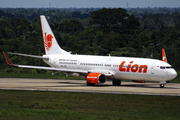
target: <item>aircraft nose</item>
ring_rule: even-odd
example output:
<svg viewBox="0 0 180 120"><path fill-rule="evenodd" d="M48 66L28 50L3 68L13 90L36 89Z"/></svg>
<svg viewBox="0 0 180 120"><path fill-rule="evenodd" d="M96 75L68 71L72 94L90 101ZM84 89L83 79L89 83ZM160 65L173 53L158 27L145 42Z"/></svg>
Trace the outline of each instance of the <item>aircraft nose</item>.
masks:
<svg viewBox="0 0 180 120"><path fill-rule="evenodd" d="M171 78L169 79L173 79L177 76L177 72L173 69L170 71L168 71L168 76Z"/></svg>

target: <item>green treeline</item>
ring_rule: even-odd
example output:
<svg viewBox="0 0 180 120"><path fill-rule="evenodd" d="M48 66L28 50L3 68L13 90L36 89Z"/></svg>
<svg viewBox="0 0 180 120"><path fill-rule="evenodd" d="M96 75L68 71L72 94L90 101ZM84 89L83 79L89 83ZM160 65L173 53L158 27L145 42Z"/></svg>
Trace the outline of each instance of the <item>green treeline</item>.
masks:
<svg viewBox="0 0 180 120"><path fill-rule="evenodd" d="M0 9L0 51L13 52L20 53L36 55L43 55L44 53L42 35L39 17L42 14L46 16L55 35L57 40L61 47L67 51L72 51L73 54L105 55L118 56L139 57L161 59L161 49L165 48L167 58L169 63L176 69L180 70L180 48L180 20L180 9L170 9L166 8L158 9L157 8L151 9L130 9L126 10L122 8L107 8L97 9L93 8L89 9L81 8L83 9L43 9L29 9L17 8L15 9L8 8L4 9ZM10 59L13 63L18 64L39 65L39 60L37 59L18 56L12 55L8 55ZM8 66L6 62L2 52L0 54L1 70L7 69ZM42 62L41 60L41 65L46 65Z"/></svg>

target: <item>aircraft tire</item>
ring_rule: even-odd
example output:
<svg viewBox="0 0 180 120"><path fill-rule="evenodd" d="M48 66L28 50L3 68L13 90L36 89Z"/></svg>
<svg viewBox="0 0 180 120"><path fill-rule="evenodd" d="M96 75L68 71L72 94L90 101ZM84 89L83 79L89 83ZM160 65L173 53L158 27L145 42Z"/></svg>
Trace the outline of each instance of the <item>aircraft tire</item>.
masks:
<svg viewBox="0 0 180 120"><path fill-rule="evenodd" d="M121 84L121 80L112 79L114 80L112 82L113 86L120 86Z"/></svg>
<svg viewBox="0 0 180 120"><path fill-rule="evenodd" d="M121 84L121 80L117 80L116 82L117 86L120 86Z"/></svg>
<svg viewBox="0 0 180 120"><path fill-rule="evenodd" d="M87 86L94 86L96 84L92 83L89 83L88 81L86 82Z"/></svg>
<svg viewBox="0 0 180 120"><path fill-rule="evenodd" d="M164 88L164 84L160 84L160 88Z"/></svg>
<svg viewBox="0 0 180 120"><path fill-rule="evenodd" d="M113 79L112 83L114 87L115 85L116 87L116 79Z"/></svg>

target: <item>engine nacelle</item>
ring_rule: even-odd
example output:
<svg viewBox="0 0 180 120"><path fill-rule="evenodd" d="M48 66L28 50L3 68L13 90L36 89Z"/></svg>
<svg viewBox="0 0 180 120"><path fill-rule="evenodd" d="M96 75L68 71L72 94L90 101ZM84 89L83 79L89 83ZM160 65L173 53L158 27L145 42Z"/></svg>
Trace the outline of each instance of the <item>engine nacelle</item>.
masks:
<svg viewBox="0 0 180 120"><path fill-rule="evenodd" d="M107 82L106 81L106 76L104 74L100 73L90 73L86 76L86 80L90 83L98 84L103 83Z"/></svg>

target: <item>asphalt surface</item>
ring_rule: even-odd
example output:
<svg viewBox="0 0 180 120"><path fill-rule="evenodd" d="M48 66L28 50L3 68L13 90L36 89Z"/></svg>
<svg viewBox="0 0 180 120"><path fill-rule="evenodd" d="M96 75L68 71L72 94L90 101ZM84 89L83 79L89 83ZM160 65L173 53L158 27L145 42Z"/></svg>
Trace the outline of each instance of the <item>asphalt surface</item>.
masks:
<svg viewBox="0 0 180 120"><path fill-rule="evenodd" d="M50 91L69 92L80 92L99 93L118 94L130 94L149 95L154 95L173 96L180 96L180 84L174 83L169 83L165 84L165 88L160 88L158 83L141 83L127 82L123 82L122 81L121 86L112 86L112 81L108 81L104 84L101 84L93 86L86 86L86 81L84 80L68 80L48 79L36 79L16 78L0 78L0 90L31 90Z"/></svg>

